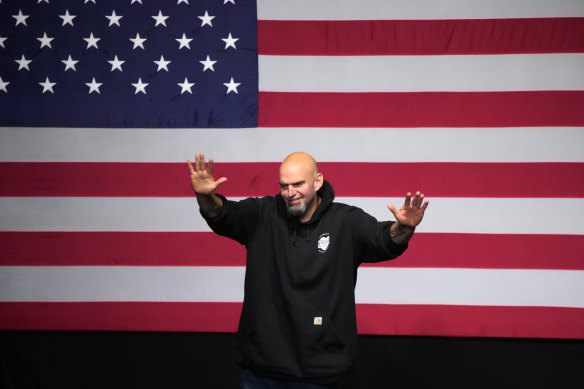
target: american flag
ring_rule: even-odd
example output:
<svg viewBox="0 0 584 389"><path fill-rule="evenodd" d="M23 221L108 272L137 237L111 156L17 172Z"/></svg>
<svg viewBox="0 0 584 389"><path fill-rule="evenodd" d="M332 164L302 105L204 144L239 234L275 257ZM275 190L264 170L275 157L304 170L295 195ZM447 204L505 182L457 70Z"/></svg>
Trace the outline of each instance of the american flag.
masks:
<svg viewBox="0 0 584 389"><path fill-rule="evenodd" d="M341 202L357 205L381 220L391 219L386 203L400 204L407 191L422 190L432 202L406 253L397 260L360 267L356 291L359 333L366 334L563 338L584 338L584 3L578 0L510 1L350 0L238 0L0 1L0 329L207 331L235 331L243 297L245 248L212 233L199 215L184 161L200 150L216 159L216 177L228 177L220 192L233 199L278 193L277 164L290 152L301 150L314 155Z"/></svg>

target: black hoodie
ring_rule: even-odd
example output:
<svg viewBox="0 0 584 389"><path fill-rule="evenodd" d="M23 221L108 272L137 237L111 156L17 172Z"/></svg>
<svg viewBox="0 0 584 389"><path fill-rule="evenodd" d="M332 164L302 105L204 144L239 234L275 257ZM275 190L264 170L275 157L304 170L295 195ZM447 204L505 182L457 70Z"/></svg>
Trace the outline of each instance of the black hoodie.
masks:
<svg viewBox="0 0 584 389"><path fill-rule="evenodd" d="M379 222L359 208L339 203L333 203L334 193L332 186L325 180L318 193L322 200L309 222L303 224L287 213L284 200L280 195L245 199L238 202L229 201L219 194L224 204L221 214L215 218L206 220L215 233L234 239L247 247L247 256L244 300L238 331L240 364L260 375L318 383L334 382L353 365L356 356L357 338L354 291L358 266L363 262L375 262L395 258L405 251L407 245L397 245L391 240L389 230L393 222Z"/></svg>

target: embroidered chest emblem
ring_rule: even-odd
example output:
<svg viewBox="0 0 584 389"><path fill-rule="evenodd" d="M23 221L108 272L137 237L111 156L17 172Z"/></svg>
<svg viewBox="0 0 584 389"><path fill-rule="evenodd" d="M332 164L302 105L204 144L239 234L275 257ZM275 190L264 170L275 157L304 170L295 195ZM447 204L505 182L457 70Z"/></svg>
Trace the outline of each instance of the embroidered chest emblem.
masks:
<svg viewBox="0 0 584 389"><path fill-rule="evenodd" d="M328 233L324 233L319 236L318 241L318 249L320 253L322 253L326 252L329 246L330 242L330 234Z"/></svg>

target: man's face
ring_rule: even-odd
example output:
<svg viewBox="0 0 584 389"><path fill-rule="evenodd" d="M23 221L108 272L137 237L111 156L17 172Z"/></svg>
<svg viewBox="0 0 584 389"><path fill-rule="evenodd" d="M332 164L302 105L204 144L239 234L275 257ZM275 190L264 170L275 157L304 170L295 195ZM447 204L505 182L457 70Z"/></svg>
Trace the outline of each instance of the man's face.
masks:
<svg viewBox="0 0 584 389"><path fill-rule="evenodd" d="M316 197L315 176L311 169L306 169L296 166L283 166L280 170L280 193L284 200L289 214L296 217L302 217L306 212L312 208Z"/></svg>

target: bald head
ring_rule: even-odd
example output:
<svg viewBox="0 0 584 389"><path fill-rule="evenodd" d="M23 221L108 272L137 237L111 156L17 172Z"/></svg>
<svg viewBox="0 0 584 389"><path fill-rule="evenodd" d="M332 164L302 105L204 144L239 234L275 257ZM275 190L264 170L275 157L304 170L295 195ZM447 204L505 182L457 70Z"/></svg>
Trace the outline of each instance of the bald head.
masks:
<svg viewBox="0 0 584 389"><path fill-rule="evenodd" d="M280 175L282 172L282 170L303 170L312 175L317 175L318 171L317 165L315 159L311 155L304 152L294 152L286 157L282 163L280 167Z"/></svg>
<svg viewBox="0 0 584 389"><path fill-rule="evenodd" d="M295 152L286 157L280 166L279 174L280 186L280 193L287 205L288 211L291 215L299 217L303 222L309 219L319 203L319 199L316 193L323 185L323 175L319 173L315 159L309 154L302 152Z"/></svg>

